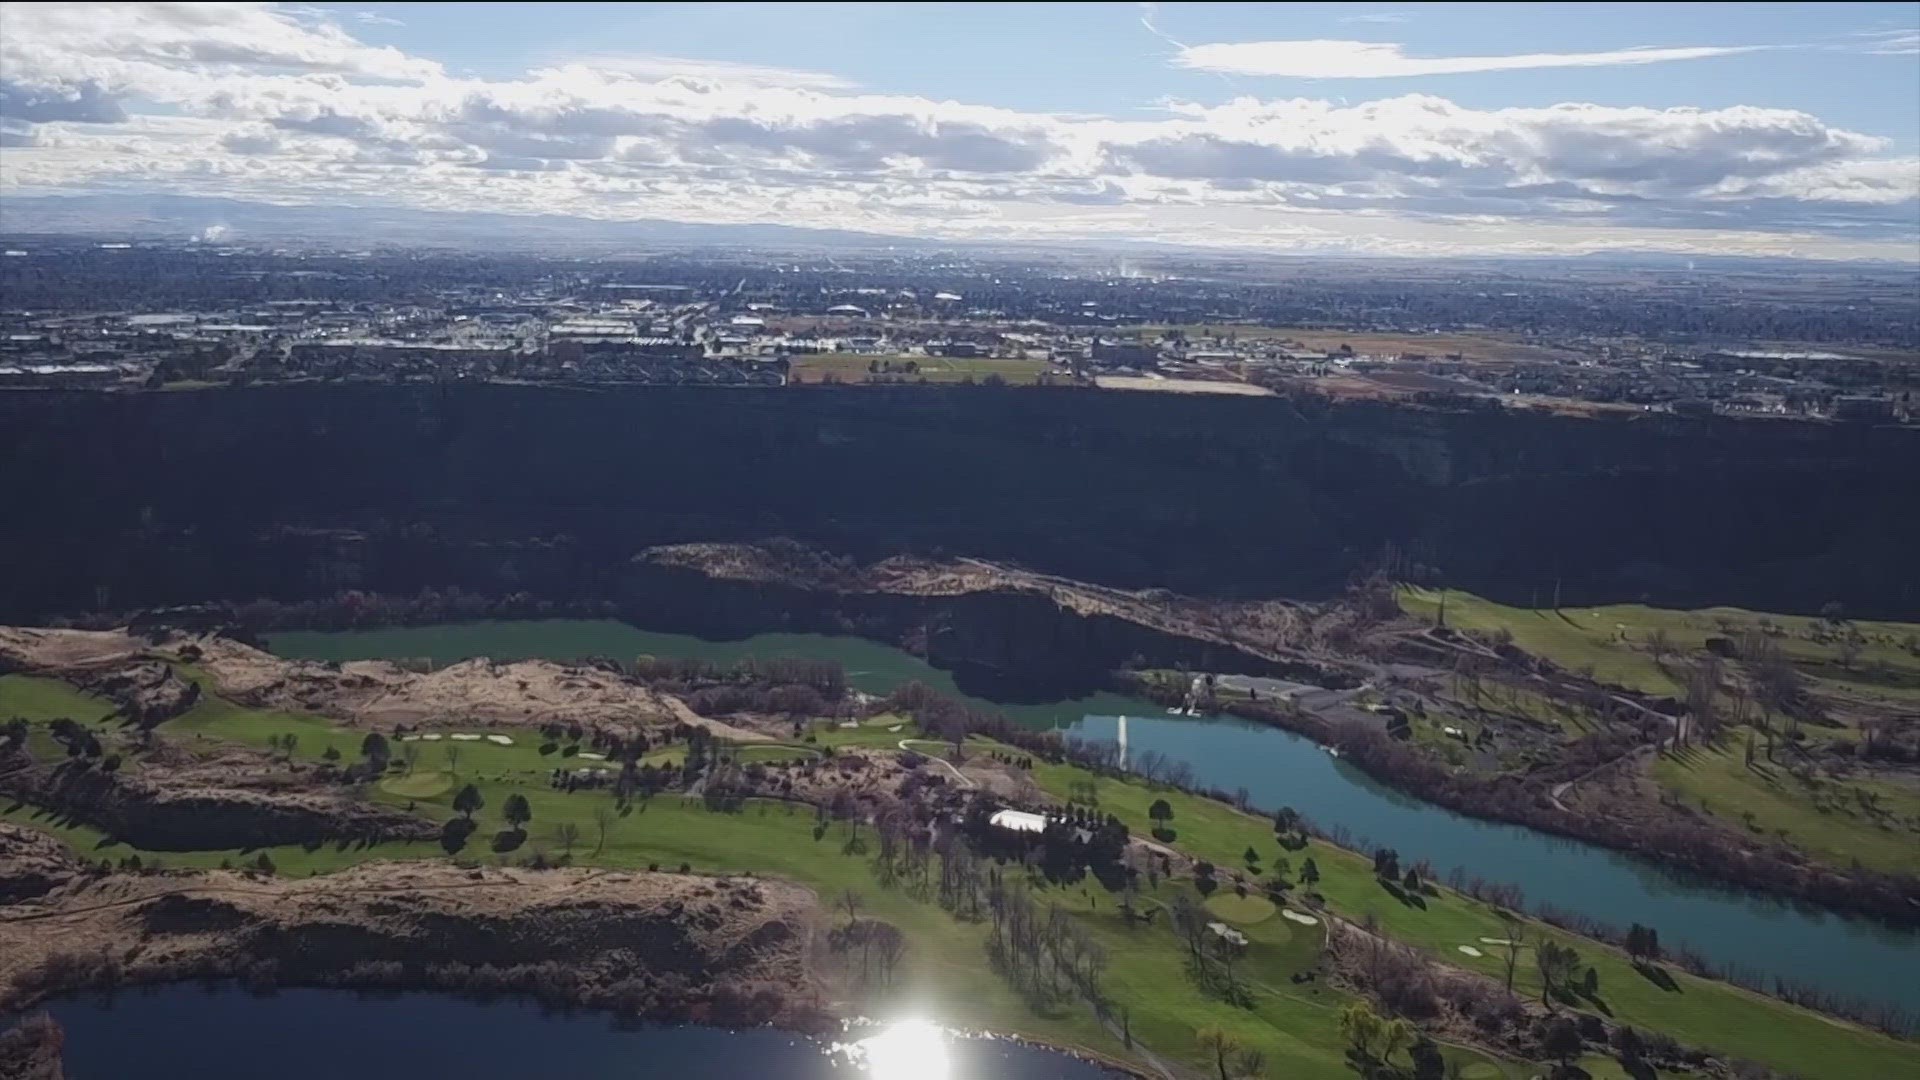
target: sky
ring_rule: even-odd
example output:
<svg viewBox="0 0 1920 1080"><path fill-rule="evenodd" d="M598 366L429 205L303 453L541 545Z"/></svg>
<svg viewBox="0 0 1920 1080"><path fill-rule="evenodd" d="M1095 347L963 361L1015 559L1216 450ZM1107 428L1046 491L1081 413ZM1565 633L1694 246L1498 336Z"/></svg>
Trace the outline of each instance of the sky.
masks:
<svg viewBox="0 0 1920 1080"><path fill-rule="evenodd" d="M1411 256L1569 254L1617 250L1920 260L1920 3L1640 4L105 4L9 3L0 17L0 198L55 194L201 195L266 202L846 229L922 239L1177 244L1225 250Z"/></svg>

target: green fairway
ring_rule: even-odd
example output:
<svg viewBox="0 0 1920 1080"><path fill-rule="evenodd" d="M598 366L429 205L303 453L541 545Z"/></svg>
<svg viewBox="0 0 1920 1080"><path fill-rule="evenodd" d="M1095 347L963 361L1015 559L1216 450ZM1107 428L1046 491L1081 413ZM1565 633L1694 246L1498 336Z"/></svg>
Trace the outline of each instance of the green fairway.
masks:
<svg viewBox="0 0 1920 1080"><path fill-rule="evenodd" d="M86 724L114 714L117 709L113 702L84 693L59 679L16 674L0 675L0 721L18 716L36 724L64 717Z"/></svg>
<svg viewBox="0 0 1920 1080"><path fill-rule="evenodd" d="M1718 745L1695 745L1660 755L1652 774L1664 786L1683 795L1687 803L1737 826L1774 835L1843 866L1854 859L1871 868L1897 873L1920 874L1920 791L1896 784L1861 779L1798 775L1786 767L1794 761L1794 751L1782 749L1775 764L1759 750L1751 767L1745 761L1746 728L1728 732Z"/></svg>
<svg viewBox="0 0 1920 1080"><path fill-rule="evenodd" d="M379 783L380 789L389 794L411 799L423 799L436 797L452 789L454 779L450 774L435 770L386 777Z"/></svg>
<svg viewBox="0 0 1920 1080"><path fill-rule="evenodd" d="M1251 894L1243 897L1231 892L1223 892L1208 898L1204 904L1209 912L1223 921L1242 927L1262 922L1274 916L1277 910L1272 901L1262 896Z"/></svg>

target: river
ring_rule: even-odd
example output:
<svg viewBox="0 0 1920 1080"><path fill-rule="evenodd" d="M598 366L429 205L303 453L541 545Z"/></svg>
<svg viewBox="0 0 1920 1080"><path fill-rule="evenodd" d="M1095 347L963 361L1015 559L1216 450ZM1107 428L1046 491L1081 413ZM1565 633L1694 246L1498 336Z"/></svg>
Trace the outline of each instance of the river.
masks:
<svg viewBox="0 0 1920 1080"><path fill-rule="evenodd" d="M196 1080L340 1080L410 1080L439 1076L473 1080L525 1080L536 1077L600 1080L646 1076L679 1077L910 1080L1091 1080L1112 1074L1078 1059L1008 1040L955 1037L923 1023L855 1029L834 1046L771 1029L743 1030L623 1024L600 1012L554 1013L519 999L476 1000L437 994L366 995L336 990L284 990L260 996L232 987L177 985L108 997L53 1001L47 1008L65 1029L64 1064L69 1080L118 1080L129 1077L192 1077Z"/></svg>
<svg viewBox="0 0 1920 1080"><path fill-rule="evenodd" d="M1833 994L1891 1004L1920 1015L1920 934L1834 914L1815 906L1776 900L1686 879L1651 863L1589 844L1457 814L1395 791L1291 732L1232 719L1177 718L1143 700L1105 693L1038 706L988 704L1029 727L1112 741L1126 715L1129 752L1155 750L1192 765L1199 784L1231 791L1244 786L1262 809L1291 806L1324 828L1344 827L1356 836L1430 862L1443 874L1457 866L1470 876L1521 886L1528 900L1623 926L1635 921L1657 928L1663 941L1687 943L1714 963L1822 988ZM950 676L910 654L861 638L773 633L725 643L641 630L615 621L557 620L481 623L365 631L279 633L268 636L271 649L285 656L331 660L425 657L444 664L471 657L573 659L594 654L629 660L640 654L732 660L747 656L837 659L846 669L852 686L878 694L912 678L961 697Z"/></svg>

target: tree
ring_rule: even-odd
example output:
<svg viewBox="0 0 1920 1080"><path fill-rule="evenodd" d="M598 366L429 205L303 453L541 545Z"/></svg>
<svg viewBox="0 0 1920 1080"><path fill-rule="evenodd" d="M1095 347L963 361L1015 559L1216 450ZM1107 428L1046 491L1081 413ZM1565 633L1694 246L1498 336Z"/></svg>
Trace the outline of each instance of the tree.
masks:
<svg viewBox="0 0 1920 1080"><path fill-rule="evenodd" d="M1246 864L1251 868L1256 866L1259 860L1258 854L1250 844L1244 852L1243 857Z"/></svg>
<svg viewBox="0 0 1920 1080"><path fill-rule="evenodd" d="M1320 879L1320 873L1313 857L1307 857L1303 863L1300 873L1300 881L1307 886L1315 885Z"/></svg>
<svg viewBox="0 0 1920 1080"><path fill-rule="evenodd" d="M1228 1070L1228 1059L1242 1048L1236 1037L1217 1025L1208 1025L1199 1029L1196 1035L1196 1040L1201 1049L1212 1055L1218 1074L1219 1080L1232 1080Z"/></svg>
<svg viewBox="0 0 1920 1080"><path fill-rule="evenodd" d="M421 751L418 742L403 742L401 746L401 755L406 775L412 775L416 767Z"/></svg>
<svg viewBox="0 0 1920 1080"><path fill-rule="evenodd" d="M338 762L342 756L338 748L332 745L328 745L322 752L322 756L323 760L330 764L334 764Z"/></svg>
<svg viewBox="0 0 1920 1080"><path fill-rule="evenodd" d="M1200 861L1195 868L1195 886L1204 898L1216 890L1218 883L1214 875L1215 869L1211 863L1206 861Z"/></svg>
<svg viewBox="0 0 1920 1080"><path fill-rule="evenodd" d="M1446 1070L1446 1063L1436 1043L1423 1033L1416 1040L1409 1050L1412 1063L1412 1080L1443 1080Z"/></svg>
<svg viewBox="0 0 1920 1080"><path fill-rule="evenodd" d="M484 798L475 785L468 783L461 788L454 797L452 805L455 810L462 813L465 818L470 821L474 813L484 806Z"/></svg>
<svg viewBox="0 0 1920 1080"><path fill-rule="evenodd" d="M524 794L515 793L508 796L503 803L502 810L503 817L516 832L524 832L523 827L532 817L531 807Z"/></svg>
<svg viewBox="0 0 1920 1080"><path fill-rule="evenodd" d="M561 847L564 853L570 856L573 849L579 840L580 832L579 826L571 821L562 821L553 829L555 842Z"/></svg>
<svg viewBox="0 0 1920 1080"><path fill-rule="evenodd" d="M363 738L360 749L362 757L369 761L376 769L384 769L390 756L389 745L385 736L377 732L370 732Z"/></svg>
<svg viewBox="0 0 1920 1080"><path fill-rule="evenodd" d="M1578 952L1570 946L1562 946L1551 940L1542 940L1536 949L1536 961L1542 984L1541 1003L1551 1009L1556 994L1570 990L1575 974L1580 966Z"/></svg>
<svg viewBox="0 0 1920 1080"><path fill-rule="evenodd" d="M275 872L276 868L274 863L267 852L262 851L255 862L255 869L263 873L271 875Z"/></svg>
<svg viewBox="0 0 1920 1080"><path fill-rule="evenodd" d="M450 743L445 746L443 752L449 776L459 777L459 764L462 754L462 749L458 743Z"/></svg>
<svg viewBox="0 0 1920 1080"><path fill-rule="evenodd" d="M1541 1044L1543 1051L1551 1057L1564 1062L1570 1062L1579 1056L1585 1047L1578 1026L1570 1019L1560 1017L1548 1022L1542 1032Z"/></svg>
<svg viewBox="0 0 1920 1080"><path fill-rule="evenodd" d="M1414 1042L1414 1029L1404 1020L1387 1020L1377 1014L1366 1001L1355 1001L1341 1014L1341 1031L1348 1044L1348 1060L1363 1077L1374 1077L1382 1074L1394 1054L1407 1050Z"/></svg>
<svg viewBox="0 0 1920 1080"><path fill-rule="evenodd" d="M1416 868L1408 867L1402 883L1403 889L1409 893L1419 893L1422 888L1422 883Z"/></svg>
<svg viewBox="0 0 1920 1080"><path fill-rule="evenodd" d="M1506 942L1505 987L1510 993L1513 989L1519 953L1525 941L1525 924L1509 916L1506 920L1507 925Z"/></svg>
<svg viewBox="0 0 1920 1080"><path fill-rule="evenodd" d="M1657 933L1653 928L1634 923L1630 927L1626 935L1624 945L1629 955L1636 960L1657 960L1661 956Z"/></svg>
<svg viewBox="0 0 1920 1080"><path fill-rule="evenodd" d="M1647 643L1648 649L1658 665L1663 665L1665 659L1672 651L1672 644L1664 626L1655 628L1649 636Z"/></svg>
<svg viewBox="0 0 1920 1080"><path fill-rule="evenodd" d="M1157 799L1150 805L1148 813L1150 818L1154 823L1154 832L1158 834L1166 831L1167 825L1173 818L1174 814L1172 808L1165 798Z"/></svg>
<svg viewBox="0 0 1920 1080"><path fill-rule="evenodd" d="M594 853L597 857L604 848L607 837L614 815L613 808L603 803L594 807L593 814L593 819L596 829L596 847Z"/></svg>
<svg viewBox="0 0 1920 1080"><path fill-rule="evenodd" d="M851 888L846 888L838 898L839 905L847 914L850 926L858 920L858 913L863 904L863 898L860 892Z"/></svg>
<svg viewBox="0 0 1920 1080"><path fill-rule="evenodd" d="M1266 1073L1266 1061L1264 1053L1256 1047L1246 1047L1237 1054L1233 1066L1235 1076L1243 1079L1264 1077Z"/></svg>

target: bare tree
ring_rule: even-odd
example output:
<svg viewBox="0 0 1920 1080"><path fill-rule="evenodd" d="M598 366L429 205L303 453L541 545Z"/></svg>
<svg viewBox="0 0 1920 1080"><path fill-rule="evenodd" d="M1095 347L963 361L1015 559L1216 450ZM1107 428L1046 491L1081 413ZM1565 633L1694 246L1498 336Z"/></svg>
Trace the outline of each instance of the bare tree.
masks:
<svg viewBox="0 0 1920 1080"><path fill-rule="evenodd" d="M614 819L614 809L610 806L602 803L595 806L593 810L593 819L597 834L597 841L594 853L597 857L604 848L609 830Z"/></svg>
<svg viewBox="0 0 1920 1080"><path fill-rule="evenodd" d="M850 925L858 919L858 913L863 904L863 897L856 889L846 888L838 898L838 904L847 914Z"/></svg>
<svg viewBox="0 0 1920 1080"><path fill-rule="evenodd" d="M401 746L401 755L407 775L412 775L417 764L420 754L420 748L417 742L403 742Z"/></svg>
<svg viewBox="0 0 1920 1080"><path fill-rule="evenodd" d="M579 840L580 830L578 825L571 821L562 821L556 825L553 831L556 843L562 848L563 852L570 856L574 847Z"/></svg>
<svg viewBox="0 0 1920 1080"><path fill-rule="evenodd" d="M1507 918L1505 980L1506 989L1511 992L1513 988L1519 954L1525 940L1525 924L1517 919Z"/></svg>
<svg viewBox="0 0 1920 1080"><path fill-rule="evenodd" d="M459 763L462 753L462 749L458 744L450 743L443 750L445 760L449 774L455 777L459 776Z"/></svg>

